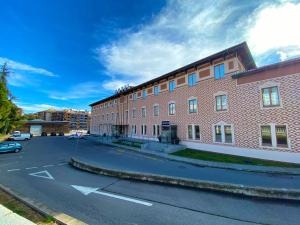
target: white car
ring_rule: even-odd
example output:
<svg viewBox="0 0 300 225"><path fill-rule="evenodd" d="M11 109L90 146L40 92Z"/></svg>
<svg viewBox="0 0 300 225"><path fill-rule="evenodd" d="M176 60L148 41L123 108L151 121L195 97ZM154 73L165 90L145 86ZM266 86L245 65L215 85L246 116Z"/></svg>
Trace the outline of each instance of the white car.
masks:
<svg viewBox="0 0 300 225"><path fill-rule="evenodd" d="M15 134L11 135L9 139L13 141L14 141L30 140L31 138L31 134L29 133L23 133L19 134Z"/></svg>

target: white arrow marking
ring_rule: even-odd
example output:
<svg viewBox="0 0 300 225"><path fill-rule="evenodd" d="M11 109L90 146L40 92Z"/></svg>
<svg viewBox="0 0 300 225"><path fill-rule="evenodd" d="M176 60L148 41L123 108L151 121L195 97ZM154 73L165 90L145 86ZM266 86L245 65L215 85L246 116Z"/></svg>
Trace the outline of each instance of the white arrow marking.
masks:
<svg viewBox="0 0 300 225"><path fill-rule="evenodd" d="M100 188L83 187L85 186L70 185L74 188L80 192L85 195L89 195L90 193L94 193L110 197L127 201L132 202L139 204L141 204L147 206L152 206L152 204L147 202L134 199L118 195L107 193L108 192L96 191Z"/></svg>
<svg viewBox="0 0 300 225"><path fill-rule="evenodd" d="M53 176L46 170L44 171L42 171L34 173L30 173L29 175L38 177L42 178L51 179L49 180L54 180Z"/></svg>

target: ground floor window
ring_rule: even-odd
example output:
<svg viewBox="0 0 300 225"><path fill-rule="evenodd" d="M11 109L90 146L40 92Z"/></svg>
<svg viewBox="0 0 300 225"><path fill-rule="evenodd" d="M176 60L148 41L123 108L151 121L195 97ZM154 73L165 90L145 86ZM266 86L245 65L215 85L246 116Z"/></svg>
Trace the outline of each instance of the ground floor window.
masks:
<svg viewBox="0 0 300 225"><path fill-rule="evenodd" d="M200 140L200 126L198 125L188 125L188 139L195 140Z"/></svg>
<svg viewBox="0 0 300 225"><path fill-rule="evenodd" d="M272 124L268 125L262 125L261 128L261 145L263 146L280 147L287 148L288 146L288 140L287 129L286 125L279 125Z"/></svg>
<svg viewBox="0 0 300 225"><path fill-rule="evenodd" d="M141 128L141 133L142 135L146 135L147 131L147 126L146 125L142 125Z"/></svg>
<svg viewBox="0 0 300 225"><path fill-rule="evenodd" d="M232 125L228 124L219 124L214 126L214 142L221 143L225 143L229 144L233 143L233 138Z"/></svg>
<svg viewBox="0 0 300 225"><path fill-rule="evenodd" d="M154 126L153 124L153 136L155 137L160 135L160 126L155 124Z"/></svg>
<svg viewBox="0 0 300 225"><path fill-rule="evenodd" d="M137 131L136 129L136 125L132 125L132 134L136 135Z"/></svg>

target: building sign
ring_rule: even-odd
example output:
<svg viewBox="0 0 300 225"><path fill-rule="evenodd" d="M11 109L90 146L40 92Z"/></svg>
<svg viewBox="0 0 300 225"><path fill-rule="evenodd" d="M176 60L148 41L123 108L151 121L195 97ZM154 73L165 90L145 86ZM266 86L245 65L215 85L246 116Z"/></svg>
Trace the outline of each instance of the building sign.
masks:
<svg viewBox="0 0 300 225"><path fill-rule="evenodd" d="M170 125L170 121L162 121L161 126L164 127L169 127Z"/></svg>

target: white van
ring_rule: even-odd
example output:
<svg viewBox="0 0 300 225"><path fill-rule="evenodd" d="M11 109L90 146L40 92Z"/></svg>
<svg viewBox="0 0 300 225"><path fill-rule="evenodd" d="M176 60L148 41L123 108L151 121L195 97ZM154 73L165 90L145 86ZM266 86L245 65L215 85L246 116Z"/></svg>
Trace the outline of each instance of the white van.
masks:
<svg viewBox="0 0 300 225"><path fill-rule="evenodd" d="M31 139L31 134L29 133L22 133L20 134L15 134L11 135L9 139L13 141L29 140Z"/></svg>

